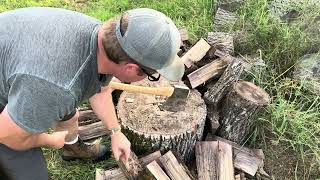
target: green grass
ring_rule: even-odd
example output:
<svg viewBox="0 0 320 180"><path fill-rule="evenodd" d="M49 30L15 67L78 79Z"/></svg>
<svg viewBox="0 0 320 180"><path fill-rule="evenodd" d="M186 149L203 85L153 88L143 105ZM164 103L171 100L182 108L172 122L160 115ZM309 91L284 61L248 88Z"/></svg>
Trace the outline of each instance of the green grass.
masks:
<svg viewBox="0 0 320 180"><path fill-rule="evenodd" d="M280 152L272 152L276 154L269 154L268 148L278 147L282 148L281 152L294 152L293 167L279 168L284 172L293 172L284 178L291 179L313 179L320 178L320 119L320 98L311 92L304 83L292 79L292 69L302 55L319 51L320 45L320 33L313 34L309 33L315 26L313 18L320 13L320 6L312 6L302 5L299 9L301 15L289 24L280 21L270 16L267 10L269 0L245 0L243 5L237 11L240 17L232 29L234 31L241 31L242 37L235 43L235 51L237 55L256 54L262 57L265 61L267 66L246 78L253 81L268 92L272 100L271 103L259 117L257 121L255 130L250 139L250 145L257 147L263 147L266 151L267 158L273 156L277 157L282 156ZM60 7L75 10L97 18L103 21L126 10L138 7L147 7L159 10L170 16L179 27L187 27L192 43L196 42L201 37L207 38L207 33L213 30L214 0L208 0L93 0L89 0L84 3L77 3L73 0L0 0L0 12L21 7L40 6ZM83 162L64 163L59 156L58 151L45 149L45 154L52 179L94 179L95 168L101 168L114 164L114 160L110 159L101 163Z"/></svg>

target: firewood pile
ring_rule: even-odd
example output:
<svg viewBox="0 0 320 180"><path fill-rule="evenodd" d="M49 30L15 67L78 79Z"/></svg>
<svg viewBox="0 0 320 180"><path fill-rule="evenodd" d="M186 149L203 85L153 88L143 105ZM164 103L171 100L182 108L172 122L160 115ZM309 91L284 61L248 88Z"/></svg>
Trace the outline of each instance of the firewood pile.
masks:
<svg viewBox="0 0 320 180"><path fill-rule="evenodd" d="M97 169L96 174L96 180L117 179L179 179L183 180L192 179L206 180L217 179L249 179L253 178L260 179L271 179L263 169L264 159L264 155L262 149L251 149L244 146L245 142L250 135L257 111L269 104L269 97L267 93L253 83L246 81L240 79L244 71L244 63L243 59L233 56L233 42L232 35L221 32L210 32L206 39L200 39L197 43L192 46L188 39L186 29L180 29L182 40L182 45L179 54L187 69L183 81L192 89L198 90L205 101L207 108L207 116L205 128L206 129L201 138L198 139L194 149L194 158L192 162L187 162L180 158L180 154L169 149L165 151L156 151L148 155L143 155L139 158L132 152L128 164L120 161L117 167L105 170ZM107 131L91 110L80 111L80 125L79 132L82 139L86 140L106 135Z"/></svg>
<svg viewBox="0 0 320 180"><path fill-rule="evenodd" d="M96 174L96 180L130 179L163 179L186 180L190 179L209 180L222 179L226 180L263 179L270 179L270 177L263 169L265 156L262 149L252 149L244 146L246 142L252 133L253 125L257 117L257 113L269 104L269 95L261 88L253 83L242 79L247 74L251 72L257 66L261 65L261 59L252 58L236 57L234 51L234 39L238 34L224 32L229 25L235 22L237 15L224 9L223 3L216 11L216 16L214 21L216 25L215 32L209 32L207 38L201 38L197 43L193 44L189 42L187 29L183 28L178 29L181 35L181 47L178 55L181 61L185 64L186 70L183 81L189 88L198 92L205 103L206 107L206 118L204 124L199 123L194 127L196 134L193 139L196 138L196 142L194 146L186 146L186 148L192 148L192 157L191 161L183 156L181 152L175 152L176 143L170 148L160 150L147 155L143 153L138 159L134 148L128 163L120 161L117 167L110 169L97 169ZM105 135L107 131L91 110L85 110L80 112L80 125L79 134L82 139L87 140ZM132 103L135 99L127 98L123 101L131 100L127 103ZM196 131L201 128L205 131ZM143 137L139 133L139 138ZM177 139L176 136L171 139ZM183 137L188 138L185 134Z"/></svg>

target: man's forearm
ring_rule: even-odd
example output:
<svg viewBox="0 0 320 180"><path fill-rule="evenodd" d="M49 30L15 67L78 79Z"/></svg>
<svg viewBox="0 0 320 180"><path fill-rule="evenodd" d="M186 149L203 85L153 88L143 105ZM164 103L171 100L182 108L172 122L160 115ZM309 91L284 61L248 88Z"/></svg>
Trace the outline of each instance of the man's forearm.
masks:
<svg viewBox="0 0 320 180"><path fill-rule="evenodd" d="M111 89L105 88L102 92L90 98L90 103L93 110L95 112L99 119L103 120L102 121L108 129L116 128L120 128L120 126L116 116L114 105L112 99Z"/></svg>

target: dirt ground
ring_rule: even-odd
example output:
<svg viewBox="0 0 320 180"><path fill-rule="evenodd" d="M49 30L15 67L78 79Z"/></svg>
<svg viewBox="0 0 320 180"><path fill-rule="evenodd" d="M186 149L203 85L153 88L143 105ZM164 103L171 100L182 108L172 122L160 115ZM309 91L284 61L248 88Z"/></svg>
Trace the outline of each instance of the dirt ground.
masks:
<svg viewBox="0 0 320 180"><path fill-rule="evenodd" d="M172 112L161 108L167 97L159 96L125 92L121 95L120 104L118 104L118 109L126 109L124 110L117 111L120 112L119 116L123 124L141 132L156 133L161 133L172 134L184 132L193 128L197 123L198 125L198 120L203 119L206 113L206 110L204 102L199 93L195 91L191 91L184 106L185 108L184 110L176 112ZM169 82L162 80L158 82L151 82L148 80L133 84L138 85L153 87L165 87L170 86Z"/></svg>

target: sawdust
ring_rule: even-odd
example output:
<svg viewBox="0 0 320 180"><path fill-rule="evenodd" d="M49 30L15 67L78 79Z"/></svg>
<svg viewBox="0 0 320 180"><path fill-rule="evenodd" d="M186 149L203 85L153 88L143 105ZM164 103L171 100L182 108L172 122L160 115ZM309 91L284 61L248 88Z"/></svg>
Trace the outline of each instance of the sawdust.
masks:
<svg viewBox="0 0 320 180"><path fill-rule="evenodd" d="M121 96L120 101L118 108L118 114L123 124L133 129L144 133L163 134L176 134L185 133L186 131L195 129L198 122L201 119L205 116L206 112L205 104L200 94L196 91L191 91L187 99L184 111L174 112L162 110L158 107L166 100L166 97L160 96L141 94L137 94L124 92ZM158 82L151 82L147 80L136 83L133 85L141 85L151 87L165 87L174 85L166 81L162 77L162 80ZM182 82L178 84L183 84Z"/></svg>

